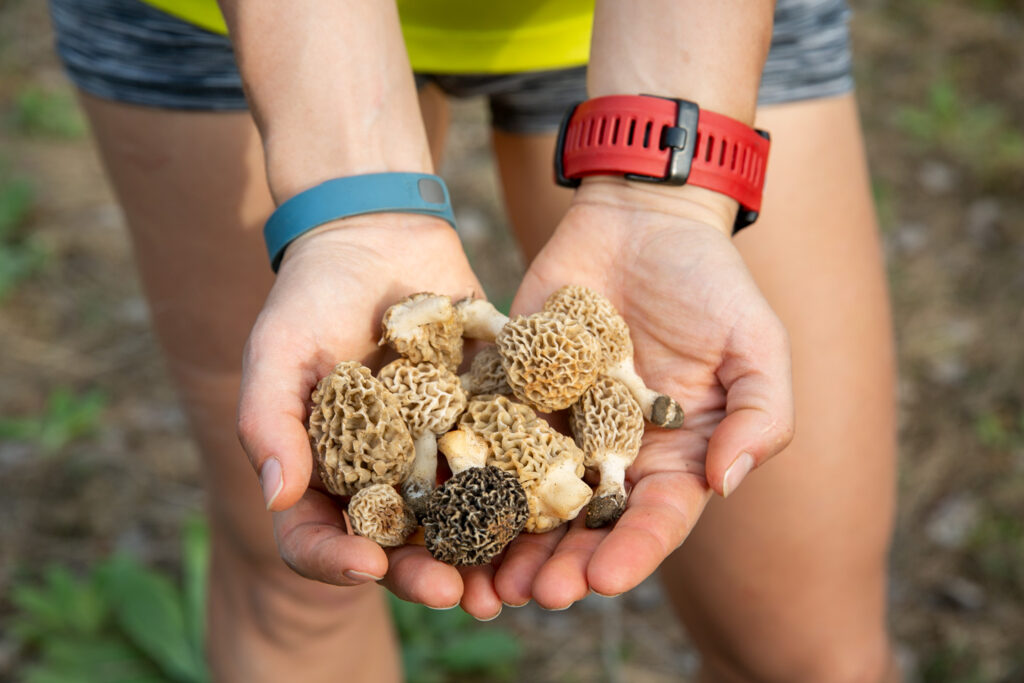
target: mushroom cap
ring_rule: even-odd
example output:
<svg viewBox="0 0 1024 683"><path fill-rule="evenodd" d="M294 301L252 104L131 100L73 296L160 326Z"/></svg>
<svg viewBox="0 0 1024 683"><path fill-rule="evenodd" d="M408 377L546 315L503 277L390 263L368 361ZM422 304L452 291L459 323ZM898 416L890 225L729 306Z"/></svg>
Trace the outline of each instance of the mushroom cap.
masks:
<svg viewBox="0 0 1024 683"><path fill-rule="evenodd" d="M386 365L378 372L378 378L386 389L398 399L402 416L412 436L416 438L429 433L442 434L450 429L465 409L467 399L459 377L445 366L426 362L416 363L402 357Z"/></svg>
<svg viewBox="0 0 1024 683"><path fill-rule="evenodd" d="M485 564L498 554L522 529L527 519L526 495L520 483L513 474L489 466L469 468L454 476L431 494L423 521L426 547L434 558L454 566L467 566Z"/></svg>
<svg viewBox="0 0 1024 683"><path fill-rule="evenodd" d="M526 316L518 316L506 324L496 339L509 385L517 398L538 411L551 412L567 408L591 385L605 365L597 338L587 331L583 324L556 312L541 312Z"/></svg>
<svg viewBox="0 0 1024 683"><path fill-rule="evenodd" d="M511 394L512 390L508 383L498 347L493 345L488 345L474 356L469 371L462 376L463 387L470 396L486 394Z"/></svg>
<svg viewBox="0 0 1024 683"><path fill-rule="evenodd" d="M424 292L408 296L393 305L383 314L381 345L387 343L400 354L415 363L429 362L447 366L453 370L457 369L462 360L463 339L462 334L462 323L449 296Z"/></svg>
<svg viewBox="0 0 1024 683"><path fill-rule="evenodd" d="M644 430L644 416L638 403L624 384L602 375L570 409L570 427L576 443L585 454L584 464L588 467L598 467L595 457L610 451L634 459L639 451Z"/></svg>
<svg viewBox="0 0 1024 683"><path fill-rule="evenodd" d="M415 517L400 495L392 486L385 484L375 484L359 491L350 499L348 512L353 531L358 534L376 542L383 547L391 547L401 545L415 530L417 526Z"/></svg>
<svg viewBox="0 0 1024 683"><path fill-rule="evenodd" d="M584 473L584 454L571 439L553 429L527 406L515 402L504 396L493 395L476 397L469 402L466 411L460 420L460 427L472 431L484 440L489 449L487 464L515 474L526 492L529 509L525 530L530 533L541 533L552 529L568 520L547 512L548 506L538 497L539 487L545 482L545 476L551 468L568 460L575 475L581 479Z"/></svg>
<svg viewBox="0 0 1024 683"><path fill-rule="evenodd" d="M542 310L562 313L569 317L582 323L599 341L607 365L612 365L625 358L634 355L628 325L610 301L606 297L591 289L578 285L566 285L549 296Z"/></svg>
<svg viewBox="0 0 1024 683"><path fill-rule="evenodd" d="M319 381L311 396L312 406L308 430L315 453L317 471L326 488L335 495L352 495L361 489L377 483L395 485L402 481L410 471L414 456L413 440L402 418L398 402L368 370L358 362L348 361L337 364L331 373Z"/></svg>

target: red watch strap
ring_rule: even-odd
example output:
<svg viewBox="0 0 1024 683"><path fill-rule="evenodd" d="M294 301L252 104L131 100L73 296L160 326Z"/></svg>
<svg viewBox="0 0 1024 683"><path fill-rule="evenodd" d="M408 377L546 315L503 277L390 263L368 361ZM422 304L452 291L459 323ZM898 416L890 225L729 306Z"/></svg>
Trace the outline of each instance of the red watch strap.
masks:
<svg viewBox="0 0 1024 683"><path fill-rule="evenodd" d="M682 106L690 103L651 96L614 95L590 99L579 104L569 118L562 136L564 143L559 151L561 172L569 181L591 175L626 175L632 179L679 184L686 183L720 192L734 198L748 211L759 212L769 147L767 135L726 116L705 110L699 110L695 140L691 140L692 132L678 126ZM674 157L679 153L691 158L688 173L681 178L673 177Z"/></svg>

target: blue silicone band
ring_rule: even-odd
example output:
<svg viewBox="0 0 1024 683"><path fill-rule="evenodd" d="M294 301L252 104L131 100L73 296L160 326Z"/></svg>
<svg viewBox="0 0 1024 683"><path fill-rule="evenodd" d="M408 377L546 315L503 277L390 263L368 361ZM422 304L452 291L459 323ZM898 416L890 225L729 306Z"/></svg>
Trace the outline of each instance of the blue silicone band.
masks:
<svg viewBox="0 0 1024 683"><path fill-rule="evenodd" d="M448 190L440 176L427 174L394 172L353 176L329 180L296 195L281 204L268 219L264 228L264 236L273 271L277 271L286 248L296 238L314 228L334 220L357 215L386 212L415 213L438 217L455 227L455 221Z"/></svg>

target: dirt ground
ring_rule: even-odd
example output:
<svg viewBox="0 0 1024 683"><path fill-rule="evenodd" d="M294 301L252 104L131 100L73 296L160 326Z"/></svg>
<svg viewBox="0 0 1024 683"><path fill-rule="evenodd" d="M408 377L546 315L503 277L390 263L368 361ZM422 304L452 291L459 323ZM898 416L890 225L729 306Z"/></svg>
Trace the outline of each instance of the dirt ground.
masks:
<svg viewBox="0 0 1024 683"><path fill-rule="evenodd" d="M1024 24L1024 3L1019 0L864 0L855 4L854 30L858 87L890 275L900 362L900 504L892 553L891 626L911 681L1012 683L1024 680L1024 352ZM0 174L28 180L34 190L31 207L16 236L1 237L0 254L30 243L46 256L0 298L0 417L17 418L42 415L64 388L77 396L98 390L103 409L91 425L50 441L13 437L0 440L0 597L15 581L54 561L81 571L115 550L129 550L155 566L175 567L180 520L203 505L195 449L166 376L135 275L122 221L88 137L77 128L71 103L54 117L33 104L32 92L61 97L71 92L52 54L45 4L40 0L3 0L0 4ZM506 611L496 623L518 633L527 651L518 678L542 681L687 681L698 663L653 581L617 600L589 598L565 612L548 613L532 607ZM468 251L493 300L508 301L521 268L504 228L481 102L458 103L450 146L460 163L446 167ZM25 657L0 630L0 680L16 680ZM11 614L11 605L1 596L0 621Z"/></svg>

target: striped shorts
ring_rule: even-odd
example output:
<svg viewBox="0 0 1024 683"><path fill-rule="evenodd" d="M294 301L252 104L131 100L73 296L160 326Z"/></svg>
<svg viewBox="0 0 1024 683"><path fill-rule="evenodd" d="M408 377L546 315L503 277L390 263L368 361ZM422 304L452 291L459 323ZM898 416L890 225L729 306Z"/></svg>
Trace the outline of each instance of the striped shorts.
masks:
<svg viewBox="0 0 1024 683"><path fill-rule="evenodd" d="M58 53L72 81L83 91L105 99L153 107L190 110L244 110L247 106L229 38L206 31L135 0L50 0ZM848 27L849 10L844 0L777 0L771 48L763 71L758 103L771 104L833 96L850 91L853 87ZM418 86L433 82L450 95L458 97L486 96L489 101L493 126L511 133L548 132L557 129L564 112L574 103L586 98L585 67L498 75L415 74Z"/></svg>

